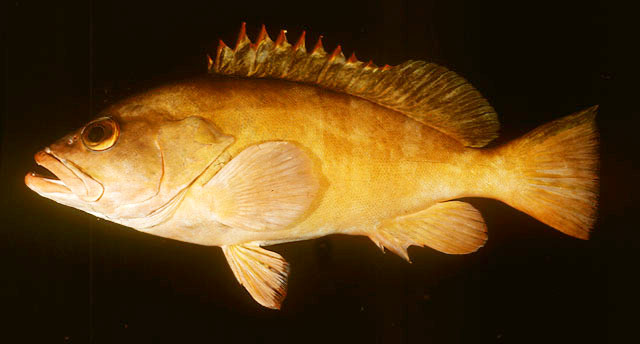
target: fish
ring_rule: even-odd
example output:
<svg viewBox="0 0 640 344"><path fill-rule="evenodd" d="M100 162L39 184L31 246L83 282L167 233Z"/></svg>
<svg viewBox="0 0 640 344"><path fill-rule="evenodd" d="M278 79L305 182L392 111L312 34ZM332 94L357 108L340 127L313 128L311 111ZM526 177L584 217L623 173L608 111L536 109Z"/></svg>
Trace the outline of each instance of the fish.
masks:
<svg viewBox="0 0 640 344"><path fill-rule="evenodd" d="M409 261L408 246L428 247L446 254L470 254L482 248L487 239L487 227L479 210L461 198L480 197L498 200L574 238L588 239L597 217L599 181L599 138L595 120L597 105L547 123L512 141L500 145L485 147L498 136L499 123L496 111L476 88L455 72L432 62L413 60L394 66L359 61L354 53L347 59L339 46L329 54L323 49L322 38L307 52L305 33L292 45L282 29L274 42L263 24L255 42L250 42L244 22L234 49L220 41L214 59L207 55L208 74L157 87L105 107L94 119L34 154L35 162L54 176L26 173L25 184L41 196L135 230L180 241L221 248L234 276L256 302L267 308L280 309L286 295L290 264L279 254L263 247L271 245L317 238L333 234L368 236L382 251L390 251Z"/></svg>

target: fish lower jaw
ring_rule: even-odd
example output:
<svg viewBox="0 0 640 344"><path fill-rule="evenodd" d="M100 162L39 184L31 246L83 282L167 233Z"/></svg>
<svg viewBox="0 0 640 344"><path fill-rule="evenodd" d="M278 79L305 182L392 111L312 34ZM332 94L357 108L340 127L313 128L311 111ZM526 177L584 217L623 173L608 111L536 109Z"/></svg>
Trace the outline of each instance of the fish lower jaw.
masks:
<svg viewBox="0 0 640 344"><path fill-rule="evenodd" d="M38 193L42 193L46 194L55 193L71 194L73 192L60 180L42 176L34 172L29 172L25 177L25 183L29 188Z"/></svg>

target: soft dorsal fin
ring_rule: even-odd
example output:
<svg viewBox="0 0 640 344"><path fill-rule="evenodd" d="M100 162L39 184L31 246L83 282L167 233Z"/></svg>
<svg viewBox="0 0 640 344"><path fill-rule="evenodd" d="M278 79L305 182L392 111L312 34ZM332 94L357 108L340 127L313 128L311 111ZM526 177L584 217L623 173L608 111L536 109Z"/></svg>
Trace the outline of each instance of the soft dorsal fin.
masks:
<svg viewBox="0 0 640 344"><path fill-rule="evenodd" d="M270 38L263 26L254 44L246 36L245 24L243 23L237 43L233 50L220 41L215 62L209 58L209 73L247 77L280 79L317 85L325 88L363 98L380 105L397 111L447 134L466 146L481 148L497 136L499 124L495 111L476 89L464 79L448 69L433 63L421 61L408 61L399 65L378 67L371 62L365 63L357 60L354 54L346 60L339 45L330 55L325 52L320 38L311 52L307 53L305 45L305 32L293 46L287 40L283 29L274 43Z"/></svg>

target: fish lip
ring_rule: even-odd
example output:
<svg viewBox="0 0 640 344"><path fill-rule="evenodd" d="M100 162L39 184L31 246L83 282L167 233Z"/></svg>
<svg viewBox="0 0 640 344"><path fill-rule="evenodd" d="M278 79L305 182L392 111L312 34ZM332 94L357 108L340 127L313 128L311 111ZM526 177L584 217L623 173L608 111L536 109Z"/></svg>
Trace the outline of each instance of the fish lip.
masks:
<svg viewBox="0 0 640 344"><path fill-rule="evenodd" d="M58 179L49 178L38 174L34 172L27 173L25 177L25 184L34 191L40 194L64 194L68 195L72 194L85 201L94 202L100 199L104 193L104 187L98 182L82 171L72 163L55 155L48 146L46 148L36 153L34 157L35 163L46 169Z"/></svg>
<svg viewBox="0 0 640 344"><path fill-rule="evenodd" d="M50 153L48 146L46 149L35 154L34 159L37 165L43 167L57 178L57 179L46 177L35 172L30 172L26 174L24 179L27 186L35 192L49 194L54 193L73 194L72 190L60 178L51 168L51 162L55 161L61 165L64 166L62 162ZM51 160L52 157L55 160Z"/></svg>
<svg viewBox="0 0 640 344"><path fill-rule="evenodd" d="M50 194L54 193L65 194L72 194L72 192L61 180L57 179L53 179L44 177L34 172L30 172L25 175L25 183L29 188L38 193Z"/></svg>

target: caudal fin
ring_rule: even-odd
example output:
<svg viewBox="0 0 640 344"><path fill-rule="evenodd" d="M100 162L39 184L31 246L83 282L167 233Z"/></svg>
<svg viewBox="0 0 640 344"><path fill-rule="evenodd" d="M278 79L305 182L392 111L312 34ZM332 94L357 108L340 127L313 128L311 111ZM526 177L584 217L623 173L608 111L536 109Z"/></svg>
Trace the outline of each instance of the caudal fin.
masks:
<svg viewBox="0 0 640 344"><path fill-rule="evenodd" d="M505 147L505 158L516 174L515 189L506 200L510 205L528 214L562 232L581 239L587 239L596 219L597 202L599 185L598 180L599 159L598 152L598 135L595 123L597 105L587 109L541 126Z"/></svg>

